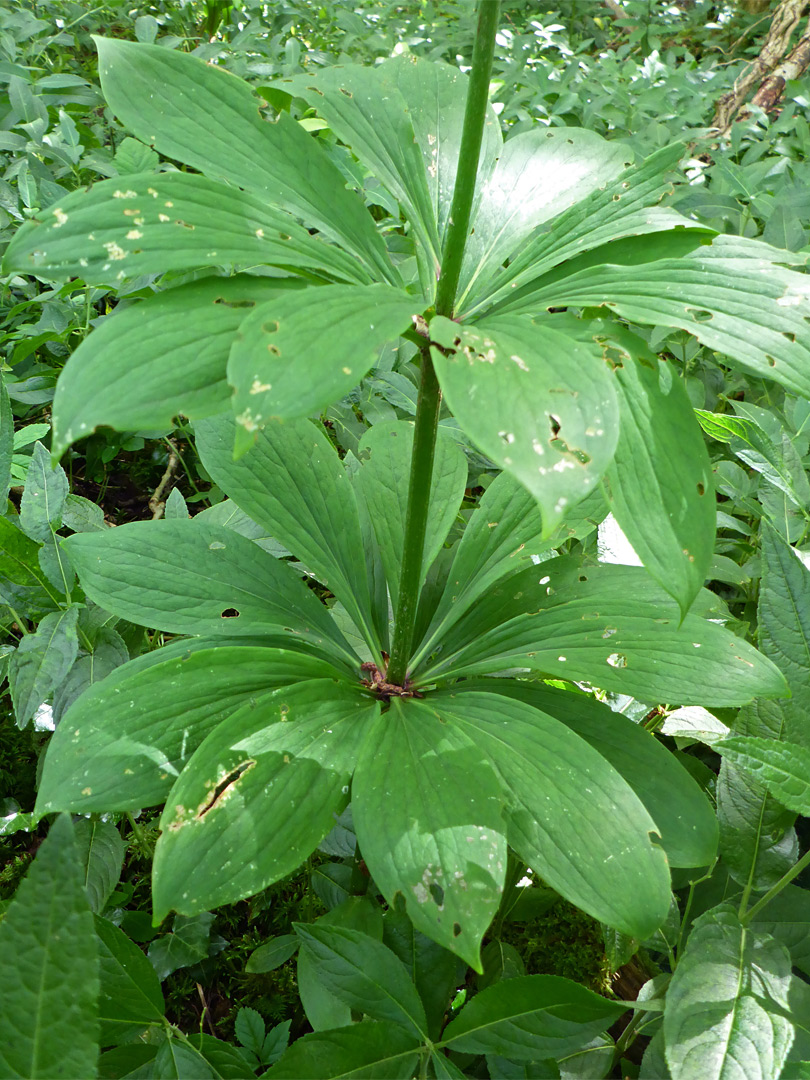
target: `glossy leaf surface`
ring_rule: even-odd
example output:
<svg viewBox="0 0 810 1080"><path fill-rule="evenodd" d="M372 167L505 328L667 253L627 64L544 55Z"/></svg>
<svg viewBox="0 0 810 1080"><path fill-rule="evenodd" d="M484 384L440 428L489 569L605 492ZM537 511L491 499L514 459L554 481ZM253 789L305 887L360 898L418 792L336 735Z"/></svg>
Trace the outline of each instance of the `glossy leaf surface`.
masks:
<svg viewBox="0 0 810 1080"><path fill-rule="evenodd" d="M153 894L156 915L163 916L171 907L183 914L193 914L249 896L296 869L334 825L333 813L345 807L352 768L380 710L364 693L335 680L310 680L275 692L231 715L202 743L173 788L161 819L162 834L155 853Z"/></svg>
<svg viewBox="0 0 810 1080"><path fill-rule="evenodd" d="M430 696L439 714L456 724L494 766L507 798L508 839L512 847L551 887L595 917L641 940L651 935L663 921L669 906L669 873L663 851L652 843L657 827L645 808L616 770L586 742L558 721L521 701L459 687L458 691L446 691ZM582 845L582 836L589 836L587 848Z"/></svg>
<svg viewBox="0 0 810 1080"><path fill-rule="evenodd" d="M480 970L479 943L498 906L504 878L506 855L501 788L489 762L457 725L445 724L428 702L394 699L371 733L356 769L352 791L352 811L359 844L374 880L390 904L400 892L415 928Z"/></svg>

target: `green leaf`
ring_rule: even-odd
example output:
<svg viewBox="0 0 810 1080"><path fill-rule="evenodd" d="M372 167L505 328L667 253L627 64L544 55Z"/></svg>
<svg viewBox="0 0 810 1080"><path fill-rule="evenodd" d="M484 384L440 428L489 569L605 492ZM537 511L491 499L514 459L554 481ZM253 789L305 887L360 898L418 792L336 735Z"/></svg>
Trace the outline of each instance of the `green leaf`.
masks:
<svg viewBox="0 0 810 1080"><path fill-rule="evenodd" d="M408 914L417 930L458 955L480 972L480 942L498 906L503 885L506 857L501 793L497 778L485 757L457 727L446 724L427 702L394 698L368 739L356 769L352 791L352 811L359 844L376 884L390 905L398 892L403 896Z"/></svg>
<svg viewBox="0 0 810 1080"><path fill-rule="evenodd" d="M531 311L574 305L607 307L615 314L632 322L683 329L693 334L701 344L726 355L731 366L777 382L801 396L810 396L810 347L805 341L806 276L783 266L771 257L771 249L763 245L760 257L751 257L758 248L752 245L748 258L727 254L721 237L709 248L703 247L677 260L664 258L638 266L602 265L591 267L535 291L528 306Z"/></svg>
<svg viewBox="0 0 810 1080"><path fill-rule="evenodd" d="M11 467L14 448L14 418L11 409L9 395L1 372L0 375L0 501L5 510L9 488L11 484Z"/></svg>
<svg viewBox="0 0 810 1080"><path fill-rule="evenodd" d="M314 1031L325 1031L350 1026L352 1022L351 1010L344 1000L337 997L322 981L315 960L307 953L300 951L297 958L296 971L296 980L299 996L307 1019Z"/></svg>
<svg viewBox="0 0 810 1080"><path fill-rule="evenodd" d="M78 654L77 624L79 612L79 605L74 604L69 607L45 616L34 633L28 635L21 641L9 662L8 677L18 726L25 727L38 708L67 675Z"/></svg>
<svg viewBox="0 0 810 1080"><path fill-rule="evenodd" d="M353 1009L378 1020L389 1020L400 1025L417 1037L427 1038L427 1023L422 1002L403 964L386 945L358 931L315 924L309 925L297 923L294 930L302 941L302 948L310 957L324 986Z"/></svg>
<svg viewBox="0 0 810 1080"><path fill-rule="evenodd" d="M74 827L75 842L84 874L84 883L89 905L95 915L102 912L120 877L126 846L116 826L108 821L101 821L84 818L77 821Z"/></svg>
<svg viewBox="0 0 810 1080"><path fill-rule="evenodd" d="M573 506L594 489L612 459L618 435L618 403L608 367L589 350L562 333L526 319L502 318L468 328L438 316L430 323L431 353L443 392L460 426L483 452L522 483L538 501L543 515L544 536L548 536L564 515L565 508Z"/></svg>
<svg viewBox="0 0 810 1080"><path fill-rule="evenodd" d="M761 651L778 666L787 679L792 695L789 701L780 702L784 720L784 737L809 748L810 738L807 729L807 717L810 710L810 689L807 674L810 663L810 570L801 562L796 553L770 525L762 524L762 579L758 609L758 620Z"/></svg>
<svg viewBox="0 0 810 1080"><path fill-rule="evenodd" d="M446 1013L459 982L460 960L451 952L443 948L415 929L405 910L404 903L394 907L389 907L383 919L383 941L406 967L424 1005L431 1039L438 1040Z"/></svg>
<svg viewBox="0 0 810 1080"><path fill-rule="evenodd" d="M26 1080L95 1076L98 1057L97 999L99 990L98 960L93 924L84 889L70 819L62 815L54 822L32 865L0 923L0 958L4 975L0 983L0 1028L4 1033L0 1046L0 1072L5 1077Z"/></svg>
<svg viewBox="0 0 810 1080"><path fill-rule="evenodd" d="M159 163L159 157L154 151L137 140L126 136L117 146L114 156L114 162L120 176L127 177L131 175L156 170Z"/></svg>
<svg viewBox="0 0 810 1080"><path fill-rule="evenodd" d="M270 265L311 270L352 282L369 282L369 275L358 261L344 251L313 236L288 213L270 208L263 197L200 176L180 172L159 174L148 173L103 181L86 190L74 191L16 232L3 261L7 269L59 278L78 276L85 281L110 283L145 275L205 266Z"/></svg>
<svg viewBox="0 0 810 1080"><path fill-rule="evenodd" d="M791 968L787 950L770 936L742 926L731 905L720 905L696 920L667 992L664 1028L667 1063L675 1080L721 1080L736 1076L778 1077L793 1038L793 1028L787 1017Z"/></svg>
<svg viewBox="0 0 810 1080"><path fill-rule="evenodd" d="M676 867L694 867L710 865L716 854L718 830L714 808L703 791L674 755L643 727L589 696L557 689L542 683L497 679L465 682L465 690L491 692L519 699L562 722L585 741L613 766L640 799L655 822L669 865Z"/></svg>
<svg viewBox="0 0 810 1080"><path fill-rule="evenodd" d="M6 517L0 517L0 585L7 584L42 588L55 606L59 606L57 594L40 569L38 555L40 548Z"/></svg>
<svg viewBox="0 0 810 1080"><path fill-rule="evenodd" d="M363 540L355 494L340 458L321 427L304 420L285 423L271 422L257 436L255 445L238 463L232 460L236 425L231 415L198 423L195 427L198 453L212 480L228 493L236 504L280 543L296 553L318 580L339 598L370 643L378 644L372 626Z"/></svg>
<svg viewBox="0 0 810 1080"><path fill-rule="evenodd" d="M186 915L250 896L297 868L335 824L332 815L345 807L353 764L380 708L362 692L337 680L318 679L283 688L243 707L218 726L199 747L174 786L161 819L162 833L155 852L153 895L156 916L162 917L171 907Z"/></svg>
<svg viewBox="0 0 810 1080"><path fill-rule="evenodd" d="M255 646L248 638L243 645L226 642L216 648L214 642L203 639L175 644L134 660L91 689L72 706L50 740L38 796L38 813L62 809L85 811L133 810L162 802L197 747L218 724L245 703L282 686L307 679L336 675L335 669L322 659L289 650Z"/></svg>
<svg viewBox="0 0 810 1080"><path fill-rule="evenodd" d="M252 308L285 291L302 287L296 280L238 275L231 278L205 278L162 292L118 310L99 325L71 355L59 379L54 400L53 454L60 457L68 446L103 424L122 430L159 429L168 427L179 412L193 420L227 410L231 392L226 379L227 358L239 326Z"/></svg>
<svg viewBox="0 0 810 1080"><path fill-rule="evenodd" d="M20 508L20 526L30 538L41 543L49 540L61 526L69 488L67 476L61 467L52 468L49 454L40 441L36 442L26 476L26 481Z"/></svg>
<svg viewBox="0 0 810 1080"><path fill-rule="evenodd" d="M500 696L495 685L492 692L467 691L466 687L430 695L440 716L460 728L492 764L507 796L508 837L510 844L550 887L601 921L641 940L651 936L667 915L670 898L669 872L663 850L652 843L657 825L635 794L609 762L565 725L524 702ZM589 836L588 846L583 847L581 837Z"/></svg>
<svg viewBox="0 0 810 1080"><path fill-rule="evenodd" d="M79 573L84 590L92 600L119 617L174 633L237 635L282 632L322 646L350 659L353 655L324 608L290 568L232 530L201 521L177 520L136 522L101 533L76 534L62 541Z"/></svg>
<svg viewBox="0 0 810 1080"><path fill-rule="evenodd" d="M632 155L617 141L608 142L594 132L572 127L556 128L539 125L508 139L499 153L491 176L478 178L481 193L466 244L456 306L462 310L469 292L480 292L532 231L616 178Z"/></svg>
<svg viewBox="0 0 810 1080"><path fill-rule="evenodd" d="M170 1037L160 1045L155 1060L155 1074L163 1080L214 1080L215 1074L211 1066L194 1047L175 1038Z"/></svg>
<svg viewBox="0 0 810 1080"><path fill-rule="evenodd" d="M204 1033L192 1033L187 1036L189 1042L202 1056L211 1068L216 1080L246 1080L246 1078L255 1076L255 1072L247 1063L243 1055L238 1048L231 1044Z"/></svg>
<svg viewBox="0 0 810 1080"><path fill-rule="evenodd" d="M616 519L647 570L677 602L685 615L707 577L714 552L715 504L711 462L683 382L673 365L656 359L642 341L616 324L600 323L588 328L614 368L620 407L620 434L615 456L606 476L606 490Z"/></svg>
<svg viewBox="0 0 810 1080"><path fill-rule="evenodd" d="M128 661L129 656L125 643L119 634L109 627L102 627L96 635L92 652L76 661L67 676L54 693L53 712L54 723L58 725L67 708L89 687L102 680L115 669Z"/></svg>
<svg viewBox="0 0 810 1080"><path fill-rule="evenodd" d="M610 1001L567 979L548 975L531 975L502 981L480 992L445 1029L441 1045L462 1053L492 1053L521 1060L539 1060L558 1057L580 1047L592 1037L606 1030L626 1009L622 1003Z"/></svg>
<svg viewBox="0 0 810 1080"><path fill-rule="evenodd" d="M378 422L371 427L360 441L360 455L363 464L357 475L356 481L363 497L379 546L392 606L396 610L404 547L405 524L413 442L414 427L410 421L394 421L389 423ZM468 471L466 458L456 442L439 430L437 436L420 583L424 583L428 570L440 551L455 520L465 492Z"/></svg>
<svg viewBox="0 0 810 1080"><path fill-rule="evenodd" d="M301 941L293 934L285 934L274 938L254 950L248 958L245 968L246 972L251 974L264 973L274 970L291 958L298 950Z"/></svg>
<svg viewBox="0 0 810 1080"><path fill-rule="evenodd" d="M419 1046L414 1037L397 1024L384 1021L369 1021L336 1030L312 1033L304 1036L293 1043L277 1064L264 1074L267 1080L410 1080L417 1060Z"/></svg>
<svg viewBox="0 0 810 1080"><path fill-rule="evenodd" d="M789 951L793 965L806 974L810 974L810 891L793 885L787 885L780 893L773 897L754 920L752 924L757 931L771 936L782 943Z"/></svg>
<svg viewBox="0 0 810 1080"><path fill-rule="evenodd" d="M373 365L382 347L409 328L416 304L404 291L378 284L365 286L331 285L280 296L255 308L241 324L228 361L228 382L234 387L233 408L236 415L236 453L243 453L255 440L255 432L272 419L293 420L318 412L350 392Z"/></svg>
<svg viewBox="0 0 810 1080"><path fill-rule="evenodd" d="M172 932L157 938L150 943L148 950L148 957L158 977L161 981L178 969L196 964L205 959L209 954L211 928L215 918L211 911L202 911L190 917L177 915L173 921Z"/></svg>
<svg viewBox="0 0 810 1080"><path fill-rule="evenodd" d="M100 977L99 1016L102 1027L102 1045L110 1045L133 1031L140 1031L152 1023L162 1023L165 1005L158 978L150 962L139 948L115 925L103 918L95 916L95 927L98 943Z"/></svg>
<svg viewBox="0 0 810 1080"><path fill-rule="evenodd" d="M682 622L677 605L658 587L643 568L605 564L586 567L577 575L575 565L560 560L546 563L507 581L486 598L497 612L496 600L504 606L506 621L490 629L476 621L481 607L452 631L460 637L462 629L469 643L453 656L446 649L418 679L430 682L440 672L444 678L493 672L517 666L571 680L585 680L600 688L632 695L643 701L657 700L682 704L739 705L754 697L784 695L784 683L779 669L744 641L706 619L689 613ZM512 614L517 604L526 614Z"/></svg>
<svg viewBox="0 0 810 1080"><path fill-rule="evenodd" d="M714 749L738 767L752 773L756 778L777 800L794 813L810 817L810 749L791 742L778 743L770 739L740 736L732 736L715 744Z"/></svg>
<svg viewBox="0 0 810 1080"><path fill-rule="evenodd" d="M265 1024L260 1014L251 1008L240 1007L237 1012L234 1027L235 1034L242 1045L259 1055L265 1038Z"/></svg>
<svg viewBox="0 0 810 1080"><path fill-rule="evenodd" d="M105 98L116 115L138 138L168 157L202 171L210 178L253 190L348 248L365 262L375 277L390 281L398 279L371 218L360 199L346 189L344 178L322 149L289 115L283 112L270 124L259 114L259 100L247 84L227 71L186 54L151 45L138 45L121 40L97 37L100 79Z"/></svg>

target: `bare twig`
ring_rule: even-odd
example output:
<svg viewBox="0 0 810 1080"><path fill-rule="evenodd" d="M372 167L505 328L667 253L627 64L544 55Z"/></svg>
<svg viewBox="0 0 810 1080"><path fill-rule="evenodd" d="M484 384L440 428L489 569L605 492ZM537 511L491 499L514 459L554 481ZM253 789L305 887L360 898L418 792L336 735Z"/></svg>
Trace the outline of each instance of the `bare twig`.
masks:
<svg viewBox="0 0 810 1080"><path fill-rule="evenodd" d="M604 0L605 5L616 18L621 19L626 19L629 17L627 11L615 0Z"/></svg>
<svg viewBox="0 0 810 1080"><path fill-rule="evenodd" d="M166 497L168 496L175 475L180 464L180 457L175 443L169 439L170 451L166 469L157 487L149 500L149 508L152 512L152 520L160 519L164 515Z"/></svg>

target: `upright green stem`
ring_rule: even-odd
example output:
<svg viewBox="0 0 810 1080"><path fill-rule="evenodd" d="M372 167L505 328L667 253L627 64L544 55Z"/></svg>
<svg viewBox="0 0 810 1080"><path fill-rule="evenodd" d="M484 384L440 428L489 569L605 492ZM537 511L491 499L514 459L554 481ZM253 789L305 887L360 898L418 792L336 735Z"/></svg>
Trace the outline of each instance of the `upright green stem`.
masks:
<svg viewBox="0 0 810 1080"><path fill-rule="evenodd" d="M395 629L387 675L387 682L403 686L407 676L417 611L441 394L427 343L422 347L421 380L417 407L405 526L404 547ZM499 0L479 0L478 21L454 191L436 295L435 310L437 315L452 316L469 226L484 128L500 4Z"/></svg>
<svg viewBox="0 0 810 1080"><path fill-rule="evenodd" d="M761 910L810 864L810 851L808 851L794 866L783 875L771 889L767 892L748 910L740 913L740 920L747 925L759 914Z"/></svg>

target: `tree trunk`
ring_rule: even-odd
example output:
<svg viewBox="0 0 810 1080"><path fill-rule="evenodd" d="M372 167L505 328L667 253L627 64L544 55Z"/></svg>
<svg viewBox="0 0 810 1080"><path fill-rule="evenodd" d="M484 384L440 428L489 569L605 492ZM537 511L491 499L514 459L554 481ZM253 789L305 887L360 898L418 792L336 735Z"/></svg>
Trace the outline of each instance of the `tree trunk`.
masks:
<svg viewBox="0 0 810 1080"><path fill-rule="evenodd" d="M810 0L781 0L775 10L769 31L759 55L735 84L732 90L722 96L718 101L712 127L721 135L726 135L741 106L754 86L761 83L758 95L763 92L771 78L776 79L768 92L772 96L772 103L777 100L783 89L787 78L795 78L807 66L808 60L804 60L803 66L798 66L804 57L808 56L808 32L800 40L784 63L780 63L788 48L791 37L808 7ZM785 74L779 75L782 69L787 69ZM771 99L766 95L766 101Z"/></svg>

